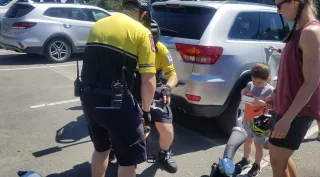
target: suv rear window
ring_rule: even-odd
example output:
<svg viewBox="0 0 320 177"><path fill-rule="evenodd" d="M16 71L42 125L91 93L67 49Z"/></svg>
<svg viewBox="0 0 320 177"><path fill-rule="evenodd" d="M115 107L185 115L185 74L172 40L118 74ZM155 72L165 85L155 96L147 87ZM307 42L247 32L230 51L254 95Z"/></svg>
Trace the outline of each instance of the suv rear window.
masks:
<svg viewBox="0 0 320 177"><path fill-rule="evenodd" d="M31 6L33 5L25 4L15 4L11 6L8 10L5 15L5 17L10 18L16 18L21 17L27 14L32 11L35 7Z"/></svg>
<svg viewBox="0 0 320 177"><path fill-rule="evenodd" d="M167 36L184 38L193 39L200 39L203 33L216 12L216 9L212 8L205 7L185 6L181 5L178 7L172 7L164 5L152 5L152 18L157 22L161 29L161 35Z"/></svg>

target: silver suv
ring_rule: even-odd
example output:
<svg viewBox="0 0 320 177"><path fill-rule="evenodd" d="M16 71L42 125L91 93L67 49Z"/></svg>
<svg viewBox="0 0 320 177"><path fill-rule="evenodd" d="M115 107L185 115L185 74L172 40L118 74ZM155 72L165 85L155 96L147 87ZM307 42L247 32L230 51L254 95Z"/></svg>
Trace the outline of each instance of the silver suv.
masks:
<svg viewBox="0 0 320 177"><path fill-rule="evenodd" d="M241 121L243 113L243 106L240 102L240 90L245 87L250 79L250 70L254 64L258 62L270 64L271 70L272 86L276 84L277 73L280 57L280 53L268 49L272 45L282 49L284 44L281 40L285 37L289 30L288 24L283 16L277 13L276 7L261 4L232 1L167 1L165 2L155 2L152 6L152 16L158 23L161 29L161 41L167 46L173 58L179 81L178 86L173 89L172 108L176 120L180 121L184 119L183 113L200 117L211 118L215 118L220 127L227 133L231 131L234 126Z"/></svg>
<svg viewBox="0 0 320 177"><path fill-rule="evenodd" d="M110 16L110 14L105 10L98 7L88 5L61 3L37 3L29 2L26 0L20 0L25 2L18 2L11 6L2 19L1 26L0 44L4 49L31 54L45 55L50 61L59 62L66 61L72 53L82 53L84 50L87 38L90 30L96 21L102 18Z"/></svg>

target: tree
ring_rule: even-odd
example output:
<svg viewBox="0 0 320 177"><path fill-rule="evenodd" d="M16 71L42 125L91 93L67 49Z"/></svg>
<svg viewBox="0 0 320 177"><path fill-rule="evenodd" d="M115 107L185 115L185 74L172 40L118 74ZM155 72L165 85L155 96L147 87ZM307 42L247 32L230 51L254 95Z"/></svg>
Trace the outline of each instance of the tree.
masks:
<svg viewBox="0 0 320 177"><path fill-rule="evenodd" d="M90 0L89 3L89 4L98 6L98 7L108 10L120 11L122 10L122 6L121 5L122 1L120 0Z"/></svg>

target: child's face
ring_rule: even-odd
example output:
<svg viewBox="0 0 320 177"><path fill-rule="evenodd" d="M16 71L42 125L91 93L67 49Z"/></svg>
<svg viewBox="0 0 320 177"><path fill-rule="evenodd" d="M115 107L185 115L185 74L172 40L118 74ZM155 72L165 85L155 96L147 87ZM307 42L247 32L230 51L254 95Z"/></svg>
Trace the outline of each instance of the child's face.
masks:
<svg viewBox="0 0 320 177"><path fill-rule="evenodd" d="M255 87L262 88L260 87L265 87L267 83L268 83L269 77L268 80L264 80L260 78L257 78L251 77L253 83Z"/></svg>

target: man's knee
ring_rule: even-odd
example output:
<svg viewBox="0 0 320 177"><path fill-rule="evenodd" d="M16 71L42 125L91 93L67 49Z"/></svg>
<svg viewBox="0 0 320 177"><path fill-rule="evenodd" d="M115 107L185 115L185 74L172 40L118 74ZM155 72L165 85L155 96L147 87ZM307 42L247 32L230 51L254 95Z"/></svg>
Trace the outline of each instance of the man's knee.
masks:
<svg viewBox="0 0 320 177"><path fill-rule="evenodd" d="M155 123L160 135L160 136L173 137L173 125L169 123L155 122L157 123Z"/></svg>

